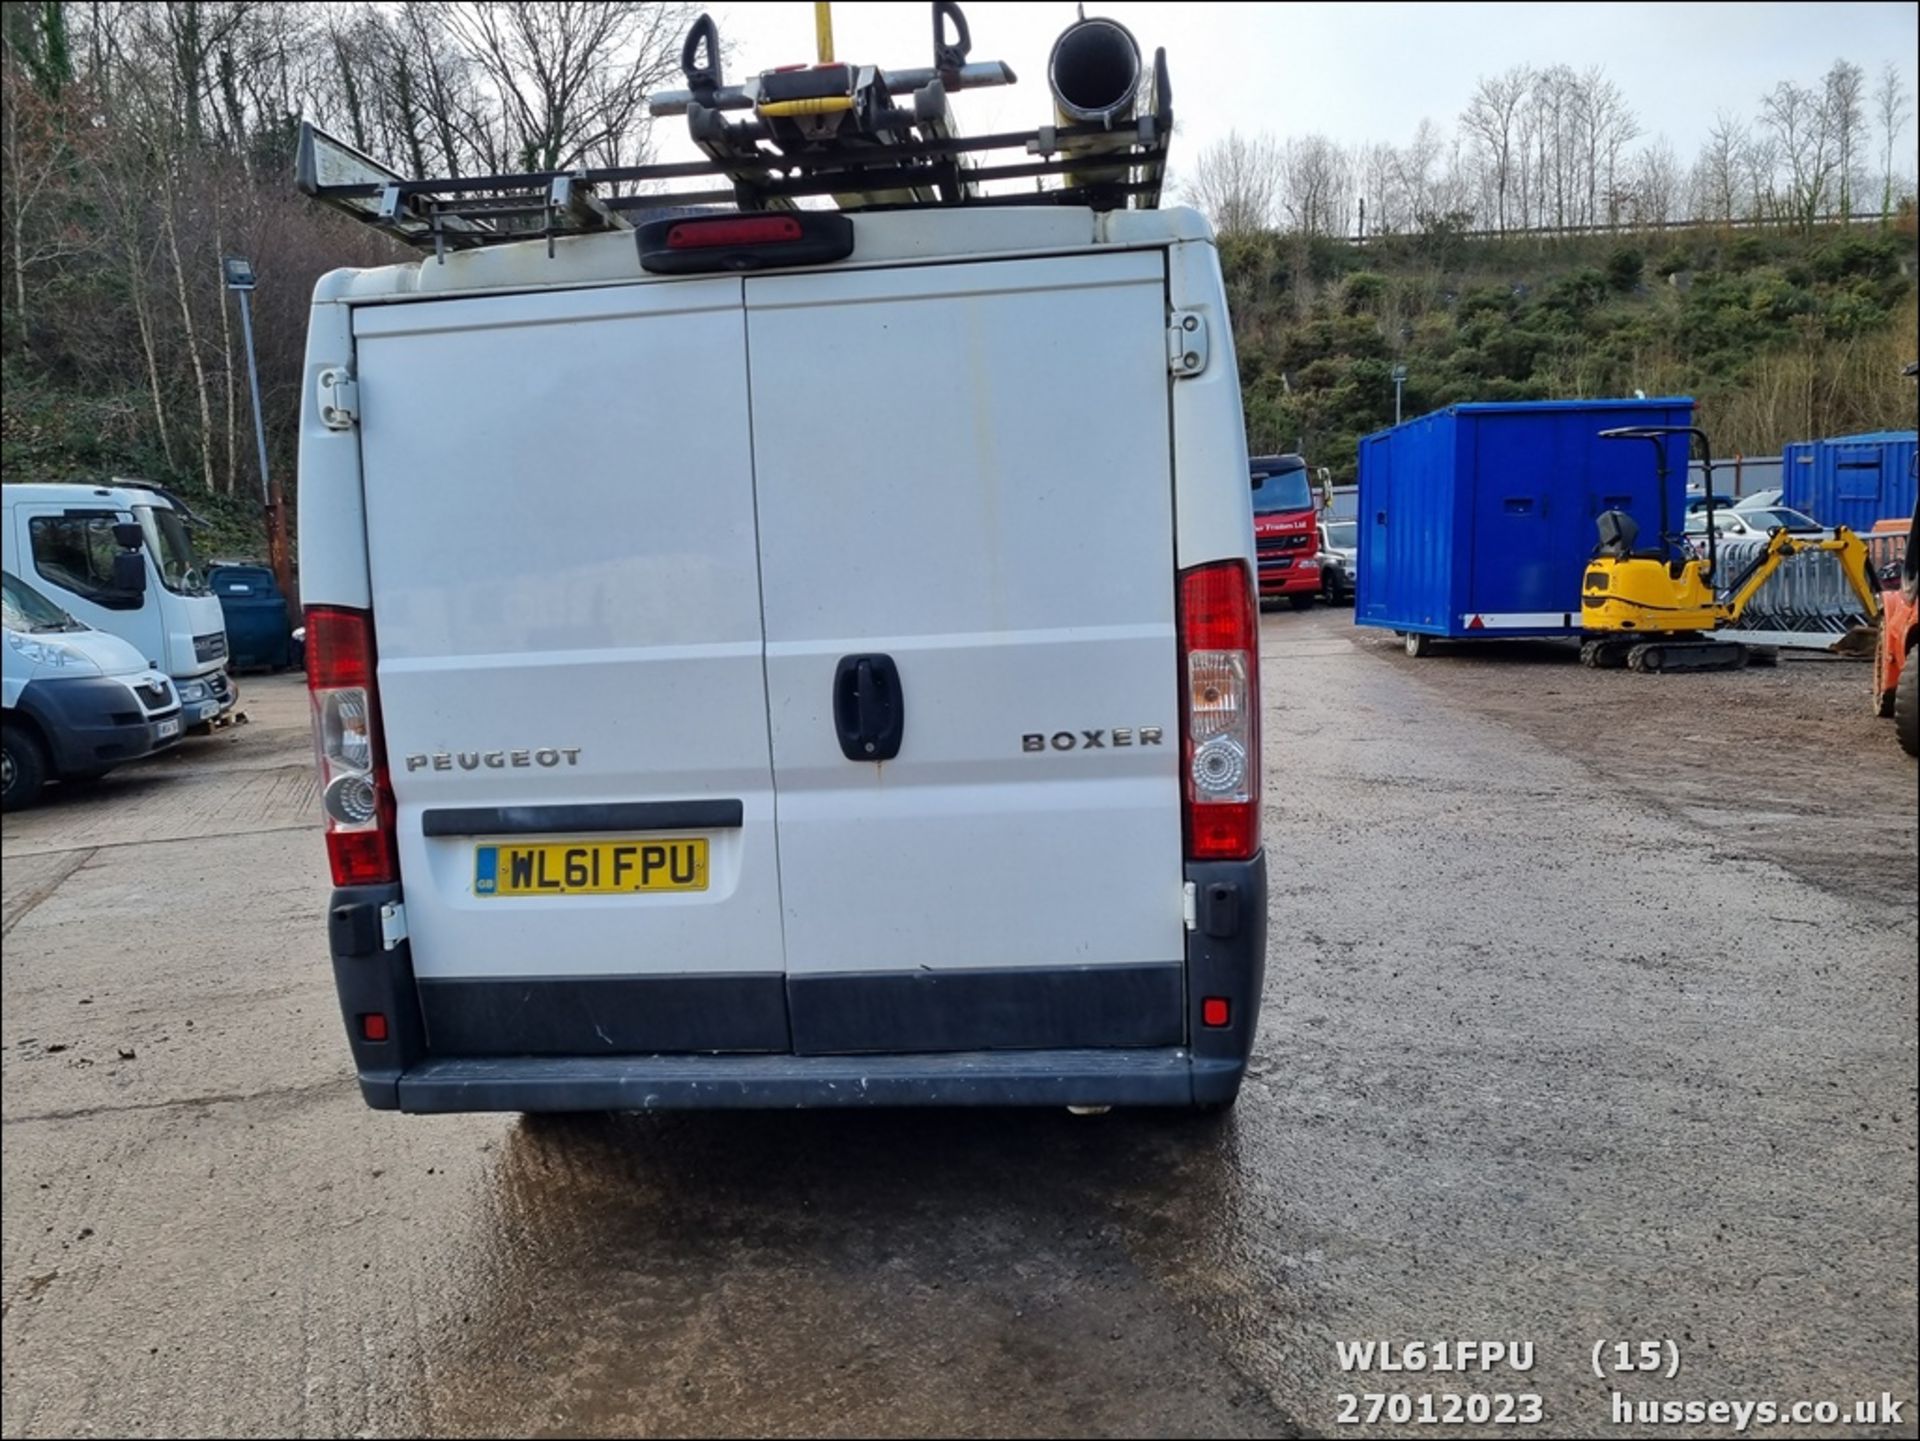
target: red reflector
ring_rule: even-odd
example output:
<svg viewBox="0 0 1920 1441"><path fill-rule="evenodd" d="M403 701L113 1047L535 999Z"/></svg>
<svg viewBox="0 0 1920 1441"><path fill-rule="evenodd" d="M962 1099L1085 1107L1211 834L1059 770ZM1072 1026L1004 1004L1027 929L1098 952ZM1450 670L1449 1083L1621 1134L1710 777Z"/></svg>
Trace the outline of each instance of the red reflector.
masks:
<svg viewBox="0 0 1920 1441"><path fill-rule="evenodd" d="M1258 808L1254 802L1189 805L1190 857L1196 860L1248 860L1258 848L1260 835Z"/></svg>
<svg viewBox="0 0 1920 1441"><path fill-rule="evenodd" d="M366 613L323 606L310 606L305 609L306 636L305 647L308 683L310 690L371 685L373 671L370 619Z"/></svg>
<svg viewBox="0 0 1920 1441"><path fill-rule="evenodd" d="M337 887L390 883L397 878L397 868L393 852L390 813L382 816L383 828L358 831L329 831L325 836L333 882Z"/></svg>
<svg viewBox="0 0 1920 1441"><path fill-rule="evenodd" d="M1228 998L1216 997L1205 997L1202 1004L1202 1016L1203 1024L1209 1027L1219 1028L1228 1026L1230 1022L1230 1004Z"/></svg>
<svg viewBox="0 0 1920 1441"><path fill-rule="evenodd" d="M388 1038L388 1021L383 1013L367 1013L360 1016L363 1039L373 1042L385 1042Z"/></svg>
<svg viewBox="0 0 1920 1441"><path fill-rule="evenodd" d="M1255 652L1257 631L1252 594L1244 566L1231 562L1195 568L1181 574L1181 618L1184 645L1186 650L1239 649Z"/></svg>
<svg viewBox="0 0 1920 1441"><path fill-rule="evenodd" d="M666 246L670 250L798 242L804 235L799 220L790 216L760 216L683 222L672 227L667 236Z"/></svg>

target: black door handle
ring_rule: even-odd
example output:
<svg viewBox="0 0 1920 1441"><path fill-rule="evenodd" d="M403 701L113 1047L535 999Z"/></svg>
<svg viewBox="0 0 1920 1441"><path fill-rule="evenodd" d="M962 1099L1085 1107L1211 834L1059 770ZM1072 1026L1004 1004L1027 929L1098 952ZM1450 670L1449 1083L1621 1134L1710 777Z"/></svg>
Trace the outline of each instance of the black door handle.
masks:
<svg viewBox="0 0 1920 1441"><path fill-rule="evenodd" d="M904 707L897 667L892 657L882 654L843 656L836 669L833 704L836 727L843 752L849 760L878 762L893 759L898 753L903 732Z"/></svg>

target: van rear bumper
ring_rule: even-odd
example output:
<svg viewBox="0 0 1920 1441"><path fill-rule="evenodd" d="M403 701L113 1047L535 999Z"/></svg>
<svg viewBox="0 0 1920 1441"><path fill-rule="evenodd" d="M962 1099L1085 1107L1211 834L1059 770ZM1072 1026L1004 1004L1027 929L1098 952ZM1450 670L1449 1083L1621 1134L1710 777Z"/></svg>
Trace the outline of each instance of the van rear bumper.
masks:
<svg viewBox="0 0 1920 1441"><path fill-rule="evenodd" d="M861 1105L1035 1105L1218 1106L1234 1100L1258 1023L1264 978L1267 884L1264 854L1246 862L1189 863L1193 913L1183 965L1065 969L1023 974L1018 992L1008 991L1006 973L947 974L907 989L896 976L880 975L864 991L839 976L806 1004L855 1019L855 1033L837 1035L823 1022L813 1029L817 1045L753 1048L725 1054L697 1051L677 1024L663 1033L633 1026L616 1033L621 1049L599 1054L560 1053L540 1028L543 981L522 978L513 985L520 1011L496 1016L490 1007L428 1016L406 938L385 939L380 908L402 898L397 884L336 889L328 919L336 985L364 1099L372 1108L416 1112L765 1108ZM626 1014L672 1019L671 996L638 992L612 1001L608 1026ZM876 1037L886 1049L860 1054L854 1042ZM967 1026L939 1031L942 1016L967 1019ZM1162 1014L1166 1004L1184 1007L1185 1023Z"/></svg>
<svg viewBox="0 0 1920 1441"><path fill-rule="evenodd" d="M1069 1105L1190 1106L1196 1101L1196 1071L1202 1093L1213 1094L1224 1081L1237 1082L1244 1061L1197 1059L1184 1048L1006 1051L903 1055L819 1056L778 1055L430 1059L398 1077L397 1109L414 1112L821 1108L841 1106L1050 1106Z"/></svg>

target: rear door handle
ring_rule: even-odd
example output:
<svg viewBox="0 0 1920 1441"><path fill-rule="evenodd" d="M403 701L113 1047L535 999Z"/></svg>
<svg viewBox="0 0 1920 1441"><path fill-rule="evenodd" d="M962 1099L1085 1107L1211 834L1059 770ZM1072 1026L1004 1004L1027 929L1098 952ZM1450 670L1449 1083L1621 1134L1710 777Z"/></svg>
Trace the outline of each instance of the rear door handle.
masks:
<svg viewBox="0 0 1920 1441"><path fill-rule="evenodd" d="M844 656L838 663L834 683L833 707L836 727L843 753L849 760L880 762L897 756L903 735L904 707L898 669L892 657L881 653Z"/></svg>

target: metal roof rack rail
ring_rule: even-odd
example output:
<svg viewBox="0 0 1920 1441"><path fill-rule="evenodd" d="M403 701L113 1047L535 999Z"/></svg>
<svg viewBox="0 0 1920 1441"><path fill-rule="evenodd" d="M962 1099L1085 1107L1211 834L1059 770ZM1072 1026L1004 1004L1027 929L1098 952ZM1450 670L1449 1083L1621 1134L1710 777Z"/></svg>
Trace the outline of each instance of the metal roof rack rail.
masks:
<svg viewBox="0 0 1920 1441"><path fill-rule="evenodd" d="M1081 17L1057 38L1048 61L1055 122L1032 129L964 138L954 124L948 97L957 90L1015 83L1016 76L1002 61L969 61L972 37L955 0L934 0L932 65L891 71L832 61L830 29L823 23L821 63L772 69L736 87L723 79L717 24L705 13L691 27L680 56L686 88L649 97L654 117L683 117L704 161L431 179L406 177L304 121L295 160L300 191L444 260L447 251L545 238L551 256L555 237L633 228L637 222L717 208L754 212L797 208L806 200L829 195L841 210L998 205L1084 205L1097 209L1158 208L1173 125L1171 90L1164 48L1147 70L1131 33L1111 19ZM988 194L983 186L1032 180L1033 190Z"/></svg>

